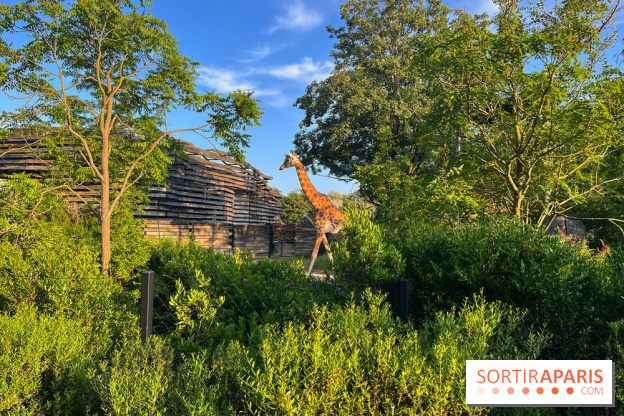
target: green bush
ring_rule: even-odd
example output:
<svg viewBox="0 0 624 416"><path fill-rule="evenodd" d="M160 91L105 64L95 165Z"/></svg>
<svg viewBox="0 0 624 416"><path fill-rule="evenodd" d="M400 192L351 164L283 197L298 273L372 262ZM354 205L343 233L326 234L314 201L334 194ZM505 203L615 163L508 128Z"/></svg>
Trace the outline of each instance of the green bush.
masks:
<svg viewBox="0 0 624 416"><path fill-rule="evenodd" d="M248 328L256 323L304 321L308 318L314 302L334 301L342 295L306 276L301 259L283 260L279 261L267 258L255 262L251 253L217 254L211 249L205 249L191 242L187 244L165 240L155 242L149 267L156 272L155 293L155 314L158 319L154 327L162 333L172 332L173 328L186 327L185 339L201 339L209 342L226 340L235 337L241 338ZM202 334L188 329L201 327L205 329ZM204 312L199 312L203 306Z"/></svg>
<svg viewBox="0 0 624 416"><path fill-rule="evenodd" d="M391 314L381 295L374 295L367 291L362 303L351 302L346 306L332 310L327 307L315 307L310 325L290 323L283 326L267 325L254 334L248 347L235 341L222 351L214 366L221 375L223 392L233 405L252 414L343 414L347 415L404 414L446 415L453 414L483 414L485 409L467 407L465 403L465 359L529 359L537 357L546 340L543 336L525 333L524 343L518 340L518 330L523 314L499 304L486 304L482 298L476 298L459 311L439 315L418 333L411 325L404 325Z"/></svg>
<svg viewBox="0 0 624 416"><path fill-rule="evenodd" d="M171 409L167 408L170 386L173 378L172 361L172 351L158 337L152 337L148 342L144 344L137 340L127 340L114 351L109 362L101 363L101 373L96 382L102 401L102 410L108 415L153 415L168 414Z"/></svg>
<svg viewBox="0 0 624 416"><path fill-rule="evenodd" d="M176 371L175 378L172 387L170 409L175 409L175 413L181 415L193 415L202 416L234 414L233 410L229 408L224 408L225 404L221 398L224 392L216 375L216 371L209 363L212 361L205 352L185 356L183 362Z"/></svg>
<svg viewBox="0 0 624 416"><path fill-rule="evenodd" d="M110 330L116 336L136 333L137 321L133 311L138 294L125 289L117 279L101 275L99 269L99 250L86 240L65 232L64 229L52 224L44 224L42 230L21 245L5 240L0 240L0 307L4 310L14 310L20 303L26 303L36 306L43 311L51 313L59 312L82 320L99 336Z"/></svg>
<svg viewBox="0 0 624 416"><path fill-rule="evenodd" d="M621 301L621 295L624 291L624 276L622 272L621 253L613 252L607 257L547 235L543 230L509 220L495 220L474 225L464 225L454 228L418 223L403 226L393 239L407 261L406 276L410 281L413 310L430 314L462 304L464 298L482 290L487 300L498 300L529 311L526 322L546 329L553 335L551 347L543 358L577 359L606 357L605 343L610 334L609 323L624 317L624 305Z"/></svg>
<svg viewBox="0 0 624 416"><path fill-rule="evenodd" d="M59 315L52 316L40 313L32 306L20 306L14 315L0 315L0 414L32 415L45 414L71 414L82 415L99 408L99 400L91 382L98 361L110 346L110 341L100 339L98 343L92 343L90 330L78 322Z"/></svg>
<svg viewBox="0 0 624 416"><path fill-rule="evenodd" d="M366 210L354 208L345 210L345 220L340 243L333 243L334 263L336 281L345 284L352 289L363 290L368 287L381 287L390 282L394 282L403 276L405 268L405 261L394 245L388 243L383 227L372 221L370 213Z"/></svg>

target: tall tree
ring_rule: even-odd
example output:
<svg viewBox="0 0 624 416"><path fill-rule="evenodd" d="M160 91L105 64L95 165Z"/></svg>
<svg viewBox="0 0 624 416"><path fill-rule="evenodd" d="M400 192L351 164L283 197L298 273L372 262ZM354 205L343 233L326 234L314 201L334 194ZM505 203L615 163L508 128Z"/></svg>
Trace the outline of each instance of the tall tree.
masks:
<svg viewBox="0 0 624 416"><path fill-rule="evenodd" d="M492 19L460 13L447 30L435 37L427 37L428 53L414 52L422 56L418 67L435 86L437 99L432 117L452 131L459 131L464 161L477 184L474 189L485 194L504 209L520 219L541 213L540 219L565 211L608 183L623 179L623 173L605 170L605 159L624 145L622 137L622 77L619 69L609 65L608 54L616 39L616 32L610 30L620 5L601 0L566 0L548 10L542 1L522 9L515 0L498 0L500 12Z"/></svg>
<svg viewBox="0 0 624 416"><path fill-rule="evenodd" d="M10 98L24 99L25 104L17 111L3 114L2 125L8 127L62 126L63 135L57 140L69 140L79 147L79 156L89 175L100 185L101 254L102 272L107 274L110 261L110 230L111 216L123 195L139 181L147 177L163 179L158 167L165 159L158 147L174 132L192 130L217 140L237 157L242 158L242 147L248 146L248 135L243 133L245 128L258 123L261 112L250 93L234 92L225 97L208 92L198 93L196 86L196 63L181 54L176 41L168 31L165 23L148 13L149 0L141 0L138 5L129 0L78 0L71 2L60 0L29 0L14 6L0 5L0 85ZM170 130L167 124L167 112L179 107L202 114L204 121L186 129Z"/></svg>
<svg viewBox="0 0 624 416"><path fill-rule="evenodd" d="M285 224L292 225L305 225L314 226L308 219L314 217L314 208L301 190L295 190L290 192L286 196L279 200L280 205L283 207L283 211L280 217Z"/></svg>
<svg viewBox="0 0 624 416"><path fill-rule="evenodd" d="M440 155L431 152L434 136L426 124L424 116L429 110L432 97L430 86L414 69L414 42L425 33L434 36L446 25L448 9L439 1L409 0L350 0L340 7L345 26L339 28L327 27L331 38L338 40L331 54L335 61L334 71L327 79L308 85L305 95L297 99L295 105L304 110L305 115L295 139L296 149L304 164L316 170L327 167L331 174L342 178L355 179L359 167L396 160L407 175L418 175L431 168L430 162Z"/></svg>

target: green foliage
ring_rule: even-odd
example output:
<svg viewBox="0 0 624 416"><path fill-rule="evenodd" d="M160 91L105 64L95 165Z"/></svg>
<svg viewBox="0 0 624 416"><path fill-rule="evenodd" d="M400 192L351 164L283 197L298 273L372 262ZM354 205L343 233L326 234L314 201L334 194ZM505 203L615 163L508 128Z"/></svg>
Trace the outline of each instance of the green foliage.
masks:
<svg viewBox="0 0 624 416"><path fill-rule="evenodd" d="M406 174L394 163L384 163L366 167L358 168L357 176L362 184L362 191L370 195L373 200L380 201L377 217L386 222L405 221L416 217L444 224L455 224L463 220L473 220L483 212L484 200L480 198L471 185L462 175L463 166L453 168L447 172L443 172L433 177L414 177Z"/></svg>
<svg viewBox="0 0 624 416"><path fill-rule="evenodd" d="M612 258L572 244L563 243L541 230L509 220L494 220L474 225L463 225L452 229L427 223L417 222L402 227L396 233L395 243L407 261L406 276L414 289L411 295L417 313L431 313L461 304L464 298L482 290L487 299L501 301L528 311L526 322L546 329L552 336L552 342L544 357L567 359L574 357L580 359L606 356L605 342L610 332L608 323L624 317L624 310L620 301L624 286L620 253L614 251Z"/></svg>
<svg viewBox="0 0 624 416"><path fill-rule="evenodd" d="M537 357L545 340L541 335L527 335L527 343L523 346L514 339L523 315L499 304L487 304L479 297L456 312L441 314L418 333L411 325L405 325L392 316L381 295L374 295L368 290L361 304L352 302L336 310L315 306L311 325L289 324L282 327L270 325L260 330L248 348L233 342L224 352L219 362L224 379L236 380L239 391L229 390L244 397L245 410L253 414L371 414L428 414L438 415L487 413L486 409L467 407L465 403L465 359L503 359L513 355L517 360Z"/></svg>
<svg viewBox="0 0 624 416"><path fill-rule="evenodd" d="M295 140L296 150L305 166L328 169L332 175L353 179L358 167L400 160L409 176L426 174L443 164L447 154L439 150L433 130L425 122L425 115L430 111L432 96L420 73L413 68L414 56L413 45L418 38L427 34L434 36L446 25L448 9L439 0L429 1L394 0L390 1L366 0L350 0L341 5L341 16L345 25L339 28L327 27L330 37L336 40L331 56L334 60L334 69L328 78L319 82L314 81L306 89L306 94L296 100L295 105L306 112Z"/></svg>
<svg viewBox="0 0 624 416"><path fill-rule="evenodd" d="M170 329L176 326L183 339L192 343L182 343L179 347L183 349L190 348L193 352L198 344L208 349L220 342L233 338L242 340L248 329L256 323L304 321L309 317L313 301L328 302L341 299L342 294L336 292L332 286L317 282L306 276L301 259L279 260L265 258L255 262L251 253L219 254L210 249L205 249L193 243L184 244L165 239L155 243L149 267L156 272L156 328Z"/></svg>
<svg viewBox="0 0 624 416"><path fill-rule="evenodd" d="M5 180L0 181L0 237L8 238L12 241L19 241L25 239L34 230L40 228L39 220L56 207L61 206L61 199L54 189L46 186L39 181L24 174L12 174Z"/></svg>
<svg viewBox="0 0 624 416"><path fill-rule="evenodd" d="M336 43L331 55L336 65L330 76L321 82L312 82L294 104L306 112L294 143L303 163L344 178L356 178L371 202L396 204L394 212L401 212L401 197L413 194L416 201L405 209L436 213L436 206L444 208L444 216L471 216L485 200L494 212L505 212L526 220L563 213L580 204L601 199L599 194L621 192L614 189L624 178L620 164L624 143L619 116L623 109L622 69L610 56L619 40L614 24L620 5L607 0L569 1L555 8L544 7L542 2L497 1L498 13L491 18L486 14L474 15L458 10L453 17L440 1L375 0L351 1L341 5L344 27L327 29ZM452 179L446 175L463 165L461 177ZM451 193L435 193L450 186Z"/></svg>
<svg viewBox="0 0 624 416"><path fill-rule="evenodd" d="M200 270L195 270L195 278L188 283L190 288L187 290L181 280L176 280L176 290L170 301L171 308L175 311L177 322L177 331L178 335L190 339L197 344L203 344L206 339L210 337L210 330L217 316L217 313L225 301L225 297L212 298L210 294L213 289L210 284L210 279L205 277Z"/></svg>
<svg viewBox="0 0 624 416"><path fill-rule="evenodd" d="M223 401L224 392L206 351L180 356L177 365L173 351L161 338L153 337L145 344L135 341L125 341L113 352L110 360L101 363L99 373L93 383L99 393L101 401L101 411L108 415L197 415L195 416L234 414Z"/></svg>
<svg viewBox="0 0 624 416"><path fill-rule="evenodd" d="M83 326L77 321L68 319L59 314L55 315L48 315L37 312L36 308L28 306L20 306L14 315L0 314L0 413L19 415L68 414L82 415L98 409L98 395L92 385L92 378L98 361L108 348L108 341L101 340L97 343L91 343L91 329Z"/></svg>
<svg viewBox="0 0 624 416"><path fill-rule="evenodd" d="M113 352L110 363L103 363L101 368L102 374L98 376L98 387L102 400L102 408L106 414L115 415L155 415L168 414L167 403L169 388L173 376L171 367L172 363L172 351L158 338L152 337L145 345L137 340L124 342L118 349Z"/></svg>
<svg viewBox="0 0 624 416"><path fill-rule="evenodd" d="M620 68L611 66L608 49L619 40L611 25L619 5L605 0L569 1L549 10L538 2L523 8L517 0L500 0L497 5L501 11L494 17L457 12L456 18L442 32L423 36L415 50L414 63L424 78L431 82L432 93L436 97L430 117L449 136L456 134L462 146L462 158L475 191L516 217L527 219L532 212L552 216L584 201L587 196L603 189L610 181L623 179L622 171L612 172L601 162L624 145L618 119L622 109L622 76Z"/></svg>
<svg viewBox="0 0 624 416"><path fill-rule="evenodd" d="M302 191L297 190L287 193L289 194L278 201L283 208L283 211L280 217L285 224L292 225L313 225L303 216L306 215L310 218L313 218L314 214L314 208Z"/></svg>
<svg viewBox="0 0 624 416"><path fill-rule="evenodd" d="M235 413L229 409L224 409L225 404L221 398L224 393L222 388L216 375L216 370L209 364L211 361L205 352L185 356L182 364L178 367L172 387L171 402L171 414L176 413L180 415L213 416L218 416Z"/></svg>
<svg viewBox="0 0 624 416"><path fill-rule="evenodd" d="M363 290L368 287L379 287L385 283L393 282L402 277L405 269L405 260L394 246L388 243L384 235L383 227L372 221L370 213L366 210L354 208L345 210L345 222L342 232L341 242L332 244L332 251L334 255L334 265L337 281L345 283L353 289Z"/></svg>
<svg viewBox="0 0 624 416"><path fill-rule="evenodd" d="M111 220L111 263L110 274L121 281L130 281L134 276L135 272L149 261L151 254L150 244L144 236L143 231L144 221L139 219L135 218L136 207L132 200L128 198L123 198L120 203L118 208L113 214ZM98 247L100 243L98 240Z"/></svg>
<svg viewBox="0 0 624 416"><path fill-rule="evenodd" d="M79 319L93 329L95 337L104 337L108 334L118 336L122 333L131 334L137 333L136 318L131 312L137 294L125 289L119 280L101 274L99 270L99 247L88 234L73 233L71 226L64 227L42 220L40 230L32 234L27 243L19 245L4 239L0 240L0 309L5 310L14 310L23 303L37 306L40 310L52 313L60 312Z"/></svg>

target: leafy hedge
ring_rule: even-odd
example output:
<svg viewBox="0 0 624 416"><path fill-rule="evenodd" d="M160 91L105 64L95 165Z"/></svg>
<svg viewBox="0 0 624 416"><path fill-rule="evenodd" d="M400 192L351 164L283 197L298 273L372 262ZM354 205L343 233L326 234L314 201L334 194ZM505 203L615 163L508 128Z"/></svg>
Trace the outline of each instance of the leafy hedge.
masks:
<svg viewBox="0 0 624 416"><path fill-rule="evenodd" d="M345 296L344 292L336 291L334 286L322 283L306 276L301 259L276 260L267 258L255 262L251 252L231 254L215 253L211 248L205 249L191 242L186 244L164 240L154 243L150 268L156 272L156 280L155 327L169 330L177 326L181 341L188 341L205 346L235 338L242 340L252 324L296 321L301 322L308 320L314 303L340 302Z"/></svg>
<svg viewBox="0 0 624 416"><path fill-rule="evenodd" d="M366 291L362 302L352 301L340 308L315 307L310 325L301 324L267 325L257 329L248 347L235 342L229 344L214 364L222 380L229 381L222 386L229 403L253 414L297 415L310 414L345 415L417 414L434 415L484 414L486 409L467 407L465 403L465 359L531 359L537 357L546 341L544 336L517 332L523 314L500 304L486 304L481 297L476 297L457 311L439 314L418 332L412 325L402 324L390 311L382 296Z"/></svg>
<svg viewBox="0 0 624 416"><path fill-rule="evenodd" d="M624 355L621 338L624 325L621 302L624 255L616 250L599 255L514 222L500 221L454 228L404 223L392 233L362 213L347 214L346 238L335 251L336 281L321 282L306 277L301 260L253 260L251 253L218 254L195 245L168 241L144 242L152 258L140 268L156 270L158 334L145 344L137 341L137 276L105 278L99 274L97 252L90 233L68 233L69 225L41 224L56 233L32 233L21 244L0 240L0 414L265 414L486 414L490 409L467 408L464 403L464 364L466 359L607 358L618 360L616 394L621 402ZM406 325L394 318L390 304L366 288L388 288L400 277L410 278L412 322ZM140 256L125 263L136 270ZM538 414L553 414L550 409L541 409ZM495 408L492 412L506 414L508 410Z"/></svg>
<svg viewBox="0 0 624 416"><path fill-rule="evenodd" d="M98 393L93 388L92 379L98 363L110 346L110 340L104 340L100 337L99 342L92 342L90 329L84 326L78 321L69 319L61 315L50 315L38 313L35 307L28 306L20 306L14 315L0 315L0 414L30 415L43 414L74 414L79 415L95 410L99 407Z"/></svg>
<svg viewBox="0 0 624 416"><path fill-rule="evenodd" d="M622 253L599 254L546 234L543 230L512 221L496 220L474 225L465 225L455 228L418 224L401 229L399 238L393 238L407 262L405 277L410 280L414 310L433 312L461 304L465 298L482 290L487 300L499 301L528 311L527 322L547 330L552 336L551 344L543 358L576 359L594 359L607 356L605 345L612 334L609 323L624 318L624 304L621 297L624 292L624 275L622 271Z"/></svg>

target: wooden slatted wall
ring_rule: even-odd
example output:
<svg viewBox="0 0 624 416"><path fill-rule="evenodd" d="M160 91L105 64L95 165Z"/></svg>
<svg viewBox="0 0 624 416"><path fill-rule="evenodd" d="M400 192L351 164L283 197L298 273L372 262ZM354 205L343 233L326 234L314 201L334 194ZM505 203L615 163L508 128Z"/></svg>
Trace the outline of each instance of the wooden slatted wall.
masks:
<svg viewBox="0 0 624 416"><path fill-rule="evenodd" d="M229 157L222 151L198 149L188 142L181 142L188 156L183 159L176 155L171 156L172 161L165 187L153 187L149 194L151 204L144 208L143 218L148 219L177 220L232 224L260 224L279 223L277 216L283 211L278 202L281 196L268 186L270 178L249 165L244 165ZM6 138L0 140L0 179L14 172L24 172L39 178L53 169L49 157L45 157L48 151L40 136L31 133L25 135L13 133ZM81 198L89 202L96 202L98 185L92 184L74 188L75 195L68 193L67 200L73 202L79 202Z"/></svg>
<svg viewBox="0 0 624 416"><path fill-rule="evenodd" d="M251 248L256 258L277 254L281 257L310 256L315 244L316 232L313 226L262 225L217 224L169 221L146 220L145 235L150 238L171 238L177 241L188 241L193 234L197 243L204 247L213 247L216 252L230 253L237 249L244 251Z"/></svg>

